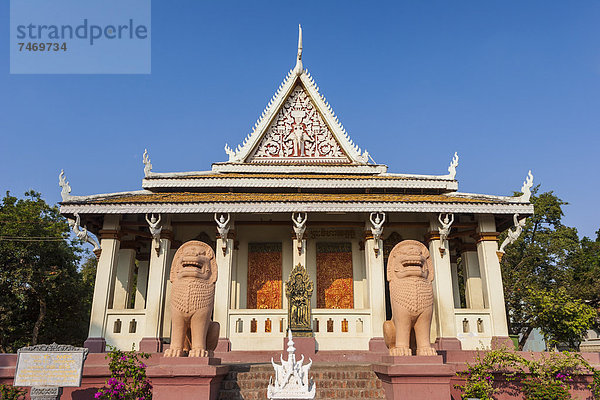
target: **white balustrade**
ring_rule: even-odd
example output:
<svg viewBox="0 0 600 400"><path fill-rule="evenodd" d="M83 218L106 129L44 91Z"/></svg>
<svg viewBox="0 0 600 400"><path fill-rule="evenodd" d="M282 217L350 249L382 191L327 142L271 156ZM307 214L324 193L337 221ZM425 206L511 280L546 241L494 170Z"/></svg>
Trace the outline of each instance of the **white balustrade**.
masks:
<svg viewBox="0 0 600 400"><path fill-rule="evenodd" d="M118 310L108 309L107 314L105 332L105 336L106 344L117 348L123 350L139 349L139 343L143 336L145 323L145 310Z"/></svg>
<svg viewBox="0 0 600 400"><path fill-rule="evenodd" d="M461 343L463 350L488 349L491 347L491 340L493 335L493 331L491 313L489 309L455 309L455 321L457 332L457 336Z"/></svg>
<svg viewBox="0 0 600 400"><path fill-rule="evenodd" d="M371 325L371 314L369 309L312 309L313 330L317 343L318 350L368 350L368 343L370 339ZM282 309L230 309L229 314L229 336L232 346L232 350L281 350L288 325L287 316L287 311Z"/></svg>

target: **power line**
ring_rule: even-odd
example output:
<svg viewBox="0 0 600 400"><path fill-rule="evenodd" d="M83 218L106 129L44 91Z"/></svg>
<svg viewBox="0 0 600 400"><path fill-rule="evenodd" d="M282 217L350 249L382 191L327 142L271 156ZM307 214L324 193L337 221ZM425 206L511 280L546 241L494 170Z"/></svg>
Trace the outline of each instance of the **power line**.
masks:
<svg viewBox="0 0 600 400"><path fill-rule="evenodd" d="M49 237L8 237L0 236L0 241L14 241L35 242L46 242L61 241L65 241L66 239L65 238Z"/></svg>

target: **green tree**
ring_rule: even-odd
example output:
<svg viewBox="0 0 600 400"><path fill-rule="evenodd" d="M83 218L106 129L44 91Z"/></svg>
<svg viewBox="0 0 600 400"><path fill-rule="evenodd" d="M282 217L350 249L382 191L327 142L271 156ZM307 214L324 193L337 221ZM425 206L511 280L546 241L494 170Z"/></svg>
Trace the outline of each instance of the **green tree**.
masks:
<svg viewBox="0 0 600 400"><path fill-rule="evenodd" d="M560 290L566 290L574 296L573 300L579 299L586 300L598 295L598 271L589 260L593 255L589 239L585 238L580 241L576 229L562 225L563 212L562 207L567 204L550 191L538 195L539 186L532 191L531 201L534 206L534 214L528 219L521 235L516 242L508 246L501 262L510 334L521 334L519 345L521 349L534 328L544 328L546 333L554 329L543 324L548 321L539 318L540 306L538 295L550 294L549 301L555 301L554 307L564 306L565 300L560 294ZM569 328L565 326L557 328L557 332L568 332ZM574 339L568 335L557 339L569 341ZM556 323L575 324L571 321L553 321ZM499 238L504 239L506 233Z"/></svg>
<svg viewBox="0 0 600 400"><path fill-rule="evenodd" d="M597 236L595 241L585 237L580 241L580 247L575 251L569 254L568 261L573 267L572 273L569 277L569 285L572 293L579 298L585 300L587 304L597 309L600 309L600 229L596 233Z"/></svg>
<svg viewBox="0 0 600 400"><path fill-rule="evenodd" d="M528 302L531 304L532 312L535 316L532 322L533 327L539 328L545 339L548 348L552 348L557 345L562 344L567 344L570 349L577 350L580 340L585 333L592 325L597 315L596 310L579 299L575 298L569 294L565 288L562 287L556 290L530 289L528 295Z"/></svg>
<svg viewBox="0 0 600 400"><path fill-rule="evenodd" d="M65 218L60 215L58 207L49 205L42 199L40 194L29 190L23 199L18 199L7 192L0 205L0 352L13 352L22 346L54 341L67 344L81 344L86 336L89 317L89 308L85 301L89 298L89 287L84 284L82 275L78 270L78 263L83 252L79 242L70 238L68 224Z"/></svg>

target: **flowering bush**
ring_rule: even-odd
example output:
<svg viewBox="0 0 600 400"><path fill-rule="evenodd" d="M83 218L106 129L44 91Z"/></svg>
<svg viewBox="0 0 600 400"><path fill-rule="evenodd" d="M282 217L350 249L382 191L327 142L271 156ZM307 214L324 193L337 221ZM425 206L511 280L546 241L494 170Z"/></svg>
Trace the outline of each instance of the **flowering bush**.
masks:
<svg viewBox="0 0 600 400"><path fill-rule="evenodd" d="M587 387L591 390L594 399L600 400L600 371L594 369L580 354L566 352L543 355L539 360L528 360L514 352L503 349L488 351L482 358L478 352L475 364L467 364L467 371L458 373L465 378L465 384L459 387L463 392L462 398L476 398L484 400L491 400L494 393L498 391L494 386L494 375L500 375L525 395L526 400L567 400L572 398L569 391L576 375L591 373L594 381Z"/></svg>
<svg viewBox="0 0 600 400"><path fill-rule="evenodd" d="M530 376L523 381L523 390L527 400L564 400L571 399L569 389L573 381L573 376L582 374L588 371L595 371L579 354L566 352L561 353L551 353L548 355L543 355L539 360L531 361L525 361L530 372Z"/></svg>
<svg viewBox="0 0 600 400"><path fill-rule="evenodd" d="M22 388L9 385L0 384L0 399L5 400L20 400L25 399L26 390Z"/></svg>
<svg viewBox="0 0 600 400"><path fill-rule="evenodd" d="M109 368L111 372L111 377L106 381L107 386L99 390L95 395L95 399L110 400L148 400L152 399L152 387L146 375L146 366L141 360L150 358L150 354L146 353L138 353L134 351L125 352L112 347L105 357L110 359L109 364Z"/></svg>
<svg viewBox="0 0 600 400"><path fill-rule="evenodd" d="M466 378L465 385L457 386L463 390L462 399L477 398L483 400L492 400L492 396L497 390L494 386L495 379L494 374L501 373L506 381L512 381L523 372L522 367L523 358L513 352L512 353L503 348L486 352L484 358L478 353L474 364L467 363L467 370L459 374Z"/></svg>

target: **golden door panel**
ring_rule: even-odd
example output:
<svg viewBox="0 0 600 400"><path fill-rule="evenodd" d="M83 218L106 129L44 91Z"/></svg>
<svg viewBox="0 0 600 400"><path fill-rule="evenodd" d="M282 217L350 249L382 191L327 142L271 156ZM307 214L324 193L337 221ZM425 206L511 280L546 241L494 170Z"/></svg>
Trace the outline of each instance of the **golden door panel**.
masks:
<svg viewBox="0 0 600 400"><path fill-rule="evenodd" d="M352 253L351 243L346 242L340 243L333 243L326 242L322 243L317 243L317 308L354 309L353 298L353 276Z"/></svg>
<svg viewBox="0 0 600 400"><path fill-rule="evenodd" d="M247 305L247 309L278 309L282 308L282 247L281 243L248 243L248 260Z"/></svg>

